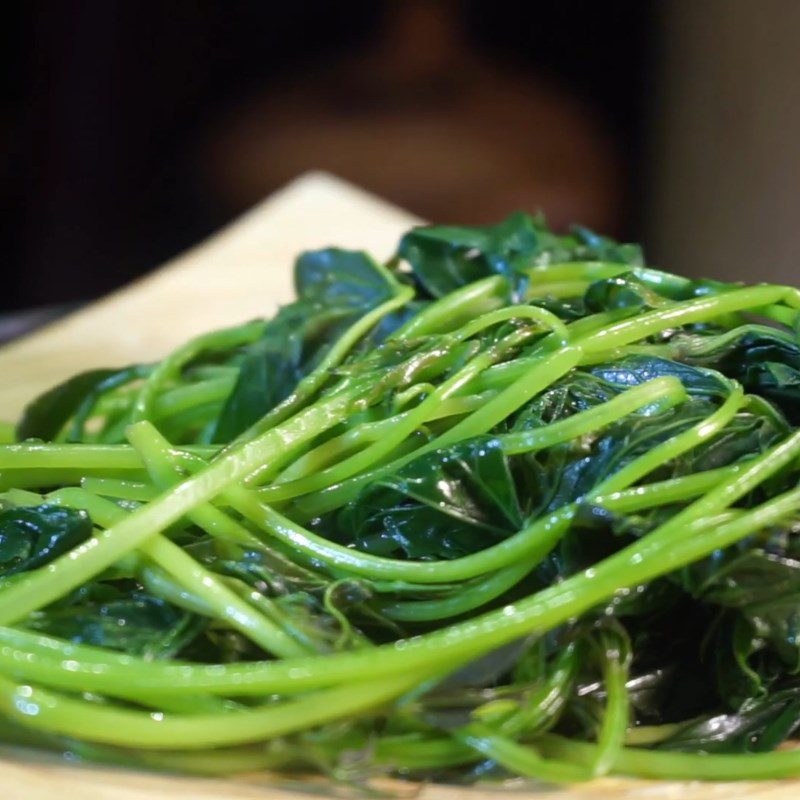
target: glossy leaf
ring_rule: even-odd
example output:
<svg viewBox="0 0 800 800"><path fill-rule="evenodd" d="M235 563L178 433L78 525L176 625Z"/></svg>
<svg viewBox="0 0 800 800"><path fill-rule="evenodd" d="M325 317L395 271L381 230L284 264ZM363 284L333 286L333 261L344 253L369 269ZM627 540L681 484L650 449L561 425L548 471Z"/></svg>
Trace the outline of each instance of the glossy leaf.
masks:
<svg viewBox="0 0 800 800"><path fill-rule="evenodd" d="M413 559L454 558L483 548L514 531L521 525L521 512L508 462L497 440L484 438L466 442L445 450L432 452L413 461L394 474L367 488L357 501L347 506L336 518L337 536L360 549L384 555L401 555Z"/></svg>
<svg viewBox="0 0 800 800"><path fill-rule="evenodd" d="M295 264L295 283L299 299L280 310L267 324L260 340L248 348L242 362L238 379L215 425L213 441L229 442L288 396L302 378L318 364L334 341L363 314L391 297L396 287L389 273L365 254L360 252L331 248L302 254ZM382 323L372 337L373 346L403 322L402 315L394 315Z"/></svg>
<svg viewBox="0 0 800 800"><path fill-rule="evenodd" d="M306 252L299 256L295 264L294 276L295 288L299 301L319 304L320 308L343 307L372 307L389 298L394 292L393 278L385 269L365 253L335 248Z"/></svg>
<svg viewBox="0 0 800 800"><path fill-rule="evenodd" d="M438 298L462 286L494 273L509 278L513 287L522 286L524 270L533 266L572 261L611 261L628 264L641 264L641 252L637 246L622 245L583 228L575 228L572 235L559 236L550 231L542 218L535 218L523 213L516 213L495 225L477 227L455 226L426 226L413 229L403 237L396 254L410 264L417 279L432 297Z"/></svg>
<svg viewBox="0 0 800 800"><path fill-rule="evenodd" d="M154 659L174 657L197 636L206 625L202 619L158 599L139 593L128 594L107 588L98 593L109 595L37 613L26 622L27 627L62 638L77 644L87 644Z"/></svg>
<svg viewBox="0 0 800 800"><path fill-rule="evenodd" d="M17 426L17 437L20 441L31 438L41 439L47 441L55 439L72 416L86 399L105 381L120 371L109 369L97 369L79 374L50 389L27 406Z"/></svg>
<svg viewBox="0 0 800 800"><path fill-rule="evenodd" d="M92 534L92 524L88 516L83 512L51 505L9 508L0 512L0 579L40 567L86 540Z"/></svg>

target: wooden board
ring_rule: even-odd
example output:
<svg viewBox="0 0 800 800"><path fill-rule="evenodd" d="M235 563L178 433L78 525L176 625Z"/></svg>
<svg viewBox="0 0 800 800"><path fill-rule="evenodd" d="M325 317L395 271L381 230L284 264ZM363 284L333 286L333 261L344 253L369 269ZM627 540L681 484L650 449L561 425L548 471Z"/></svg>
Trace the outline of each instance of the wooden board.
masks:
<svg viewBox="0 0 800 800"><path fill-rule="evenodd" d="M416 220L413 216L330 176L309 173L292 183L216 236L147 277L72 316L0 351L0 418L14 419L28 399L55 382L83 369L158 358L196 333L266 314L291 297L290 266L297 251L332 244L366 249L382 258L392 251L401 232ZM302 788L261 774L229 780L186 778L75 764L52 756L13 748L0 748L0 799L5 800L141 800L159 798L174 800L302 800L330 796L324 783ZM730 800L792 800L800 795L800 782L787 781L747 784L672 783L607 779L585 785L562 789L517 783L505 788L424 787L421 800L486 800L502 797L538 800Z"/></svg>
<svg viewBox="0 0 800 800"><path fill-rule="evenodd" d="M419 219L330 176L311 173L296 180L208 240L148 276L76 313L0 350L0 418L13 419L32 396L76 372L94 367L117 366L140 360L156 360L192 336L208 330L271 314L277 305L293 298L290 266L298 251L332 245L365 249L381 257L390 255L401 233Z"/></svg>

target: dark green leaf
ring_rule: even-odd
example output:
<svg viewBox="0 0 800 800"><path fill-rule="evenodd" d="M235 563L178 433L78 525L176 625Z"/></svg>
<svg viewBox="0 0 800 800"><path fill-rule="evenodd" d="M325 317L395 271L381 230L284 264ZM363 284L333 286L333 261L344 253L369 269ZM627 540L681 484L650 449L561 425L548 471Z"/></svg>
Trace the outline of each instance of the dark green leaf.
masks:
<svg viewBox="0 0 800 800"><path fill-rule="evenodd" d="M717 371L681 363L670 359L641 355L625 356L610 363L597 365L589 370L591 374L618 386L629 388L660 377L672 376L679 379L690 394L713 398L726 398L731 391L731 383L724 375Z"/></svg>
<svg viewBox="0 0 800 800"><path fill-rule="evenodd" d="M708 717L685 728L662 744L661 749L711 753L730 752L756 752L772 750L796 732L800 726L800 689L796 686L775 692L757 701L750 701L736 713L723 713Z"/></svg>
<svg viewBox="0 0 800 800"><path fill-rule="evenodd" d="M202 631L206 624L201 618L175 607L164 601L136 592L132 594L115 591L109 587L102 593L111 596L90 599L74 604L38 612L26 621L26 627L66 639L75 643L99 646L149 658L173 658Z"/></svg>
<svg viewBox="0 0 800 800"><path fill-rule="evenodd" d="M216 423L213 440L222 443L232 440L288 396L302 378L314 369L332 345L358 318L393 295L395 284L387 271L363 253L332 248L302 254L295 264L295 278L298 300L284 307L267 324L260 340L247 348L238 379ZM405 320L404 315L395 314L383 321L372 333L370 340L374 346Z"/></svg>
<svg viewBox="0 0 800 800"><path fill-rule="evenodd" d="M427 226L414 228L403 237L398 247L397 255L410 264L418 281L432 297L438 298L462 286L493 274L503 275L510 280L512 287L517 294L524 283L524 269L551 263L577 261L605 261L633 265L642 264L641 251L636 245L623 245L583 228L575 228L571 235L559 236L549 230L543 218L535 218L523 213L515 213L496 225L477 227L455 226Z"/></svg>
<svg viewBox="0 0 800 800"><path fill-rule="evenodd" d="M540 247L540 240L533 218L518 212L496 225L479 227L429 226L414 228L401 239L397 254L411 265L417 278L431 296L438 298L457 288L492 274L514 277L516 269L533 257Z"/></svg>
<svg viewBox="0 0 800 800"><path fill-rule="evenodd" d="M497 441L487 437L462 443L445 450L432 452L414 460L397 472L366 488L358 500L350 504L336 516L335 535L361 549L387 555L401 555L414 559L452 558L481 549L514 531L521 525L521 513L508 463Z"/></svg>
<svg viewBox="0 0 800 800"><path fill-rule="evenodd" d="M86 540L92 534L92 524L86 512L50 505L41 505L33 507L18 507L6 509L0 512L0 578L38 568Z"/></svg>
<svg viewBox="0 0 800 800"><path fill-rule="evenodd" d="M389 273L364 252L329 248L321 250L304 252L296 261L294 277L298 300L318 304L322 308L340 307L359 308L372 307L390 298L394 292L394 283Z"/></svg>
<svg viewBox="0 0 800 800"><path fill-rule="evenodd" d="M747 391L757 394L775 403L793 424L800 423L800 345L795 334L782 330L761 325L744 325L727 332L714 334L695 334L683 333L674 337L671 343L675 358L688 364L712 367L741 382Z"/></svg>
<svg viewBox="0 0 800 800"><path fill-rule="evenodd" d="M84 401L88 397L109 378L120 371L111 369L98 369L79 374L45 392L27 406L17 427L17 437L20 441L31 438L41 439L47 441L54 440Z"/></svg>

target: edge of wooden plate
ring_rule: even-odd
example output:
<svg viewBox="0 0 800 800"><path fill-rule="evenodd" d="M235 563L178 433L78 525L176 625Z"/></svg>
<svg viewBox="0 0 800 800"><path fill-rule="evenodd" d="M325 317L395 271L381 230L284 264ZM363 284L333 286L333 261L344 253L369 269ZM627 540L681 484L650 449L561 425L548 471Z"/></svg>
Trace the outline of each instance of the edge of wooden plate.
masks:
<svg viewBox="0 0 800 800"><path fill-rule="evenodd" d="M60 381L82 370L159 358L191 336L220 327L271 314L277 305L293 298L290 264L300 250L333 245L367 250L379 257L389 256L402 231L422 220L333 176L316 172L304 174L209 238L145 276L74 313L0 349L0 418L14 419L30 399Z"/></svg>

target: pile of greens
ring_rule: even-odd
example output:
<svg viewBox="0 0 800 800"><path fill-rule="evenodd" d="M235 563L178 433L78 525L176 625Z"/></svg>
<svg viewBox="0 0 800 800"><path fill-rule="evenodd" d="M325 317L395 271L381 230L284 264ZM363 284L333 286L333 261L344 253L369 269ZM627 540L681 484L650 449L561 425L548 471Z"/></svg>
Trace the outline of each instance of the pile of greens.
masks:
<svg viewBox="0 0 800 800"><path fill-rule="evenodd" d="M800 290L686 279L645 266L640 250L580 229L557 236L540 220L518 213L493 227L420 227L409 231L385 266L361 252L330 249L302 254L295 264L296 300L273 317L201 336L158 362L80 374L33 401L0 454L0 737L95 760L198 773L315 772L363 786L376 776L468 781L514 776L569 783L610 773L692 779L770 778L800 774L800 750L780 748L800 727Z"/></svg>

